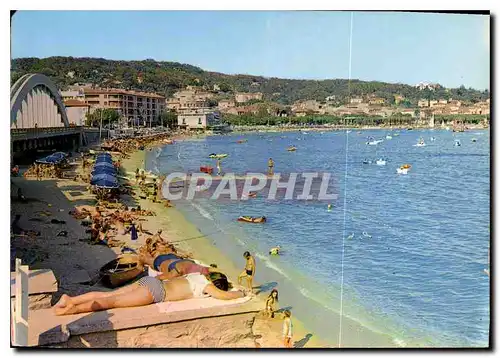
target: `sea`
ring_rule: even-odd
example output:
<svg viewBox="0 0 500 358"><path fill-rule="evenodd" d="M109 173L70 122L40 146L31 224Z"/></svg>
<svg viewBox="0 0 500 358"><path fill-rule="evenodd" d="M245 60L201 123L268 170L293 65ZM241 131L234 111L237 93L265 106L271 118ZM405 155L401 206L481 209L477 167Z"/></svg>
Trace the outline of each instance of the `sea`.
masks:
<svg viewBox="0 0 500 358"><path fill-rule="evenodd" d="M287 307L309 329L327 342L338 345L342 335L342 316L402 347L488 347L490 323L490 280L483 270L488 269L490 233L490 130L473 130L460 133L444 130L357 130L348 131L257 133L220 135L179 142L148 152L147 169L159 173L183 172L196 173L202 165L216 165L207 155L211 153L227 153L221 168L226 173L267 172L267 159L273 157L276 173L329 172L337 197L331 201L270 199L263 194L248 200L213 200L209 196L175 202L178 209L217 247L238 265L244 266L243 251L250 251L256 258L256 282L263 284L262 290L276 287L279 291L280 307ZM239 215L264 216L269 220L264 224L249 224L236 221ZM403 164L411 164L408 175L397 174L396 169ZM282 247L281 256L269 256L269 249L277 245ZM353 346L370 346L360 336ZM369 140L384 140L376 145L367 145ZM386 165L376 165L376 159L386 159ZM286 151L291 144L298 149L294 152ZM422 137L426 146L415 146Z"/></svg>

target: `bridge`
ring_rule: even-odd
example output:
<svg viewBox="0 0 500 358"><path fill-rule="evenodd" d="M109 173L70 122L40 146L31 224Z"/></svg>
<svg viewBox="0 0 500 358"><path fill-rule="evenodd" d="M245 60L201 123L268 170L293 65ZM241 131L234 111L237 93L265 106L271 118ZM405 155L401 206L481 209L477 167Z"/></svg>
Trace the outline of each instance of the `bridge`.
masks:
<svg viewBox="0 0 500 358"><path fill-rule="evenodd" d="M10 96L11 104L11 154L40 149L73 149L82 144L84 130L80 127L70 126L63 100L57 88L49 78L40 74L26 74L17 80L11 88Z"/></svg>

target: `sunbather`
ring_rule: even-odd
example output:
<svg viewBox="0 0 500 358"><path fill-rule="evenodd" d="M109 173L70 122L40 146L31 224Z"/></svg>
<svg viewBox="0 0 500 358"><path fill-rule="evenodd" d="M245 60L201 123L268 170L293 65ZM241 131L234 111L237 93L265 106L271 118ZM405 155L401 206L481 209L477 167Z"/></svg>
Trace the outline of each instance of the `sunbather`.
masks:
<svg viewBox="0 0 500 358"><path fill-rule="evenodd" d="M230 300L244 297L246 293L242 291L232 291L228 292L229 286L226 276L220 273L214 272L207 275L196 274L192 274L166 281L162 281L154 277L147 276L142 278L135 283L118 289L111 292L91 292L81 295L73 297L63 294L58 303L54 307L55 315L66 315L105 310L115 308L135 307L168 301L178 301L193 298L197 298L210 296L222 300Z"/></svg>
<svg viewBox="0 0 500 358"><path fill-rule="evenodd" d="M200 265L190 259L180 257L180 256L174 253L164 253L168 250L162 250L161 246L167 246L160 242L156 242L157 250L154 255L154 256L147 253L141 252L139 256L139 259L142 264L150 267L156 271L161 272L161 274L156 277L162 280L165 280L194 273L198 273L206 275L215 270L213 268Z"/></svg>

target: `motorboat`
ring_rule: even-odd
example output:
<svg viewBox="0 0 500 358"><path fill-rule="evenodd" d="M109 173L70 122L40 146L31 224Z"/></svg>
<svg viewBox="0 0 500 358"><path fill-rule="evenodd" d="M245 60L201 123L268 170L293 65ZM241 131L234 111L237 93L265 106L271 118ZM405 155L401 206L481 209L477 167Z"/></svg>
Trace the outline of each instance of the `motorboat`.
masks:
<svg viewBox="0 0 500 358"><path fill-rule="evenodd" d="M390 139L389 140L393 138L391 135L386 135L386 139Z"/></svg>
<svg viewBox="0 0 500 358"><path fill-rule="evenodd" d="M297 148L295 146L291 146L287 148L287 151L291 152L296 151Z"/></svg>
<svg viewBox="0 0 500 358"><path fill-rule="evenodd" d="M377 165L384 166L386 165L386 160L382 158L381 158L377 160L376 163Z"/></svg>
<svg viewBox="0 0 500 358"><path fill-rule="evenodd" d="M370 164L373 162L370 160L365 160L367 159L363 160L363 164Z"/></svg>
<svg viewBox="0 0 500 358"><path fill-rule="evenodd" d="M382 142L384 141L382 140L372 140L365 143L368 145L377 145Z"/></svg>
<svg viewBox="0 0 500 358"><path fill-rule="evenodd" d="M400 174L408 174L409 171L411 167L411 165L407 164L405 164L403 165L398 168L397 169L397 173Z"/></svg>

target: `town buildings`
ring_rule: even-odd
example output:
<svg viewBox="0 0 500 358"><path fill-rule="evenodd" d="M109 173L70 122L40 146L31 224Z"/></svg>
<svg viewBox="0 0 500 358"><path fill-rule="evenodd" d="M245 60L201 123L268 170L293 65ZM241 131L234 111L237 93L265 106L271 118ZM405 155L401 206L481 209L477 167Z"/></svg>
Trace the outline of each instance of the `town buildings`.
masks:
<svg viewBox="0 0 500 358"><path fill-rule="evenodd" d="M263 96L264 95L260 92L255 92L257 93L236 93L235 96L235 101L238 103L245 103L252 100L258 100L258 101L262 100Z"/></svg>
<svg viewBox="0 0 500 358"><path fill-rule="evenodd" d="M178 127L182 129L195 130L204 130L211 126L219 125L220 119L220 115L216 112L212 111L200 110L194 110L194 111L178 114Z"/></svg>
<svg viewBox="0 0 500 358"><path fill-rule="evenodd" d="M69 103L72 108L84 108L78 107L76 101L88 105L88 111L92 112L96 109L114 109L123 117L130 121L137 123L146 124L157 119L161 113L165 110L165 97L154 93L149 93L111 88L102 88L80 87L61 92L62 96L66 103Z"/></svg>
<svg viewBox="0 0 500 358"><path fill-rule="evenodd" d="M64 101L66 109L68 120L71 126L84 126L88 113L90 113L90 105L87 104L80 100L74 99L68 99Z"/></svg>

